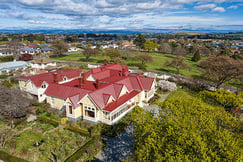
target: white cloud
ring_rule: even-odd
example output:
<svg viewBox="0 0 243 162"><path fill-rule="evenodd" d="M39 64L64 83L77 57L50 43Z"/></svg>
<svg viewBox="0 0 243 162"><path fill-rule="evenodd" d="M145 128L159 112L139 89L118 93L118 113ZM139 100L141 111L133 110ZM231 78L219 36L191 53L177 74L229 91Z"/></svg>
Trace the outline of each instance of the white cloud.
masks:
<svg viewBox="0 0 243 162"><path fill-rule="evenodd" d="M239 6L231 5L233 6L230 6L226 9L237 9L238 7Z"/></svg>
<svg viewBox="0 0 243 162"><path fill-rule="evenodd" d="M203 10L208 9L212 9L216 7L216 5L214 4L204 4L206 5L201 5L193 7L196 9Z"/></svg>
<svg viewBox="0 0 243 162"><path fill-rule="evenodd" d="M32 24L48 24L46 22L33 20L29 20L28 22Z"/></svg>
<svg viewBox="0 0 243 162"><path fill-rule="evenodd" d="M214 12L225 12L226 10L222 7L217 7L211 10Z"/></svg>

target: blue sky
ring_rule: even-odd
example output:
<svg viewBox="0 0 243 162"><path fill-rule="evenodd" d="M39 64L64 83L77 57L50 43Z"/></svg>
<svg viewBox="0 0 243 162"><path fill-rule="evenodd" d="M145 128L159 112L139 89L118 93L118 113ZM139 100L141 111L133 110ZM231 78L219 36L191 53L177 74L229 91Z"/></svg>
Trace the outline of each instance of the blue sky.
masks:
<svg viewBox="0 0 243 162"><path fill-rule="evenodd" d="M0 29L49 29L53 28L58 29L142 29L146 28L159 29L219 29L226 30L228 29L243 30L243 0L205 0L201 1L193 0L0 0Z"/></svg>

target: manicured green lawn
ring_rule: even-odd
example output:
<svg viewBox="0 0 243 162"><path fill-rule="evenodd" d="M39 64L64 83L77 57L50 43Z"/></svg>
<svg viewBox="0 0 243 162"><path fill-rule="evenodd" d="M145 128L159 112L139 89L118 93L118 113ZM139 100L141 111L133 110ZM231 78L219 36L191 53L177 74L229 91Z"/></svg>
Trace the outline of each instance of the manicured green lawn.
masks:
<svg viewBox="0 0 243 162"><path fill-rule="evenodd" d="M173 59L174 55L169 54L165 54L154 52L134 52L130 58L129 60L125 60L127 64L133 64L140 63L139 60L133 60L132 57L133 56L137 54L148 54L152 56L154 61L146 64L148 70L152 70L160 72L170 73L175 74L176 72L177 71L173 68L165 66L165 62L170 61ZM184 69L183 68L180 72L180 74L184 76L197 77L197 78L200 76L201 72L199 68L198 67L196 62L191 61L191 57L193 56L185 56L185 60L189 67L190 68ZM51 57L56 60L67 61L86 62L85 58L83 54L75 54L71 55L68 55L60 57ZM104 63L105 56L104 56L100 54L96 57L91 57L89 60L89 62L96 63ZM109 60L109 59L107 56L106 58Z"/></svg>

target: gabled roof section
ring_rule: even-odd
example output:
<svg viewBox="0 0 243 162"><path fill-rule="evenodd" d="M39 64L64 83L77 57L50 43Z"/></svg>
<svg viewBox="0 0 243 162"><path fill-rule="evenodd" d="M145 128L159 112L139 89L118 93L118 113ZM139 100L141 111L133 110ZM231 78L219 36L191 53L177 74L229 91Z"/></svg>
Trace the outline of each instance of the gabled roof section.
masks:
<svg viewBox="0 0 243 162"><path fill-rule="evenodd" d="M82 71L81 69L62 69L64 70L60 70L46 73L30 76L26 77L18 78L20 80L30 80L38 87L40 87L41 86L43 81L46 81L48 84L53 83L54 83L54 78L53 74L56 73L57 73L57 80L59 81L63 81L63 79L66 75L67 78L72 78L79 77Z"/></svg>
<svg viewBox="0 0 243 162"><path fill-rule="evenodd" d="M133 90L135 91L129 92L131 93L126 94L119 98L120 99L107 105L103 110L106 111L110 112L114 111L114 110L128 101L133 98L140 93L140 92Z"/></svg>
<svg viewBox="0 0 243 162"><path fill-rule="evenodd" d="M155 79L153 78L141 76L139 76L139 78L144 89L147 90L151 90L151 88Z"/></svg>

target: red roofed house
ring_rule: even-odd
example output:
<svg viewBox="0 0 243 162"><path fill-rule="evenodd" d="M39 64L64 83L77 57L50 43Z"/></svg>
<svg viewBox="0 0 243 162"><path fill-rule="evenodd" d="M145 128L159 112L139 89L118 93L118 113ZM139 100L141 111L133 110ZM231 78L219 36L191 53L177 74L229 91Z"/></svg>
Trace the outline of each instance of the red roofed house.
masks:
<svg viewBox="0 0 243 162"><path fill-rule="evenodd" d="M86 73L82 73L80 77L67 82L62 83L52 82L48 82L48 86L45 91L46 99L47 103L50 103L51 107L60 110L66 110L66 114L68 118L72 120L76 120L81 119L91 121L95 123L99 122L104 123L111 125L118 121L131 110L135 105L143 106L144 102L147 102L154 95L155 91L156 82L154 78L145 77L139 74L134 75L129 73L127 66L122 66L118 64L111 64L92 69ZM45 78L42 78L44 83Z"/></svg>
<svg viewBox="0 0 243 162"><path fill-rule="evenodd" d="M23 91L25 91L31 94L37 98L39 102L43 102L46 98L46 96L44 93L50 84L55 83L59 84L67 82L77 78L81 76L82 69L64 69L62 70L54 71L52 72L35 75L26 77L18 78L19 82L20 89Z"/></svg>

